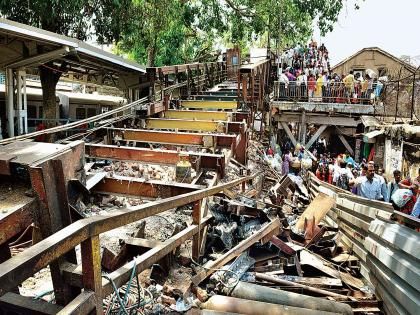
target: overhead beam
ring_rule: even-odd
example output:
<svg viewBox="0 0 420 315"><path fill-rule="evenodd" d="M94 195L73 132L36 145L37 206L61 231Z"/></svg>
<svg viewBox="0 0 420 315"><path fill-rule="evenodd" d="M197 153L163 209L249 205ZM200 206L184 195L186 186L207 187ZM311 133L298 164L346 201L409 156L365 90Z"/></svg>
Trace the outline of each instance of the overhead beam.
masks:
<svg viewBox="0 0 420 315"><path fill-rule="evenodd" d="M220 122L207 120L203 120L195 121L197 120L174 119L148 118L150 119L146 119L146 128L151 129L167 129L196 131L219 132L227 133L230 132L238 133L242 123L238 122Z"/></svg>
<svg viewBox="0 0 420 315"><path fill-rule="evenodd" d="M281 125L285 131L289 138L292 142L292 143L295 147L297 144L296 138L294 136L288 126L285 122L280 122Z"/></svg>
<svg viewBox="0 0 420 315"><path fill-rule="evenodd" d="M308 150L310 148L325 130L328 126L329 125L321 125L316 132L311 138L305 146Z"/></svg>
<svg viewBox="0 0 420 315"><path fill-rule="evenodd" d="M364 114L374 114L375 110L374 105L358 104L330 103L304 102L275 101L271 101L271 107L276 108L282 111L293 111L295 112L303 110L311 112L346 113L363 115Z"/></svg>
<svg viewBox="0 0 420 315"><path fill-rule="evenodd" d="M215 90L213 91L201 91L200 94L201 95L220 96L233 96L237 97L237 92L235 91L225 91Z"/></svg>
<svg viewBox="0 0 420 315"><path fill-rule="evenodd" d="M177 132L171 132L151 130L107 128L112 134L114 136L120 137L122 140L131 141L153 143L180 145L216 146L217 147L231 147L236 141L236 136L232 135L208 133L199 133Z"/></svg>
<svg viewBox="0 0 420 315"><path fill-rule="evenodd" d="M238 99L237 95L228 95L230 96L222 95L214 95L208 94L210 95L191 95L190 98L192 100L197 100L216 101L232 101L237 102L238 100Z"/></svg>
<svg viewBox="0 0 420 315"><path fill-rule="evenodd" d="M180 152L173 150L167 150L127 147L109 145L85 144L85 149L86 155L92 158L97 158L110 160L136 161L149 163L160 164L174 165L180 161L179 154L184 153L189 154L189 159L192 165L196 169L208 169L215 170L222 174L224 173L225 159L224 155L220 154L216 154L184 151L185 152Z"/></svg>
<svg viewBox="0 0 420 315"><path fill-rule="evenodd" d="M174 119L178 119L201 120L206 120L223 121L227 121L231 119L232 113L227 112L213 111L206 111L186 110L168 110L163 113L164 118Z"/></svg>
<svg viewBox="0 0 420 315"><path fill-rule="evenodd" d="M331 116L328 114L317 114L306 112L306 121L308 124L333 125L349 127L357 127L360 121L358 118L353 117L349 117ZM284 112L276 113L274 116L275 121L280 122L287 122L285 123L294 122L300 122L301 118L300 114Z"/></svg>
<svg viewBox="0 0 420 315"><path fill-rule="evenodd" d="M60 48L49 52L48 52L29 57L9 64L4 67L6 68L17 69L19 68L36 65L40 65L52 60L53 60L66 55L70 52L70 48L68 46L64 46Z"/></svg>
<svg viewBox="0 0 420 315"><path fill-rule="evenodd" d="M226 109L230 110L237 109L238 102L234 101L217 101L195 100L180 100L180 105L185 108L203 108L223 110Z"/></svg>

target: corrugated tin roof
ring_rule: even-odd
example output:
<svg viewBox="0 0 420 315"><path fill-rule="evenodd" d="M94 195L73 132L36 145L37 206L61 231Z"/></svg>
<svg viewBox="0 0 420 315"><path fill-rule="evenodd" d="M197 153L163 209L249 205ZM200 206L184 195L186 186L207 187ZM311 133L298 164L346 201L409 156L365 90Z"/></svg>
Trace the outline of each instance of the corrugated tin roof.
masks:
<svg viewBox="0 0 420 315"><path fill-rule="evenodd" d="M381 125L381 122L375 117L373 116L363 115L360 117L362 124L366 127L376 127Z"/></svg>

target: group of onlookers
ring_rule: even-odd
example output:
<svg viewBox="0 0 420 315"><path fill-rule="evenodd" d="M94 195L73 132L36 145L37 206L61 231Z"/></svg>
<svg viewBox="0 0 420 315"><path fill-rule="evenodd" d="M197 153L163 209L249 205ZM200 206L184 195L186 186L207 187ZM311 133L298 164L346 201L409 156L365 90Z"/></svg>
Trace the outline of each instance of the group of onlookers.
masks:
<svg viewBox="0 0 420 315"><path fill-rule="evenodd" d="M281 57L277 98L286 100L291 98L303 101L307 101L337 103L372 103L381 93L384 85L378 81L374 73L365 73L363 76L360 72L354 73L352 69L348 74L344 74L340 75L331 71L329 60L328 51L324 44L318 47L316 42L311 41L308 46L304 48L300 47L292 48L285 51Z"/></svg>
<svg viewBox="0 0 420 315"><path fill-rule="evenodd" d="M328 158L322 155L319 160L316 175L319 179L351 192L367 199L390 202L396 210L419 217L420 213L420 201L419 197L420 177L420 169L419 174L416 178L410 178L402 179L400 170L393 171L393 178L389 183L384 175L384 170L372 161L368 162L364 160L359 164L355 163L352 157L344 154L334 159Z"/></svg>

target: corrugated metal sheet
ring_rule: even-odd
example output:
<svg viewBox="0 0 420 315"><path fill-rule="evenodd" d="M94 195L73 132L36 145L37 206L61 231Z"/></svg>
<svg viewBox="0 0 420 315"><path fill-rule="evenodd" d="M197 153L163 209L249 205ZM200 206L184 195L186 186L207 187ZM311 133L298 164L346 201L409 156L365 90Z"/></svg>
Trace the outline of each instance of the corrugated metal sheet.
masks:
<svg viewBox="0 0 420 315"><path fill-rule="evenodd" d="M378 296L384 303L384 311L388 314L418 314L420 309L420 253L419 249L420 235L417 231L390 220L393 212L392 206L386 203L368 200L354 195L338 192L336 188L321 182L311 173L309 183L315 197L316 191L329 192L336 200L336 206L325 216L324 223L339 228L338 236L342 244L352 250L355 255L360 258L361 271L362 275Z"/></svg>

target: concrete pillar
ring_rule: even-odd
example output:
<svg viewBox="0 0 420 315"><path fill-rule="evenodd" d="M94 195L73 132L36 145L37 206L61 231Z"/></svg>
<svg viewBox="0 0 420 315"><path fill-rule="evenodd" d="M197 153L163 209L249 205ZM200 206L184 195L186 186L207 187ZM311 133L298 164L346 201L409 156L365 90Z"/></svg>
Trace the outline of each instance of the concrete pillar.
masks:
<svg viewBox="0 0 420 315"><path fill-rule="evenodd" d="M6 85L5 89L6 103L6 108L8 123L7 128L9 137L15 137L14 130L14 87L13 69L6 69Z"/></svg>

